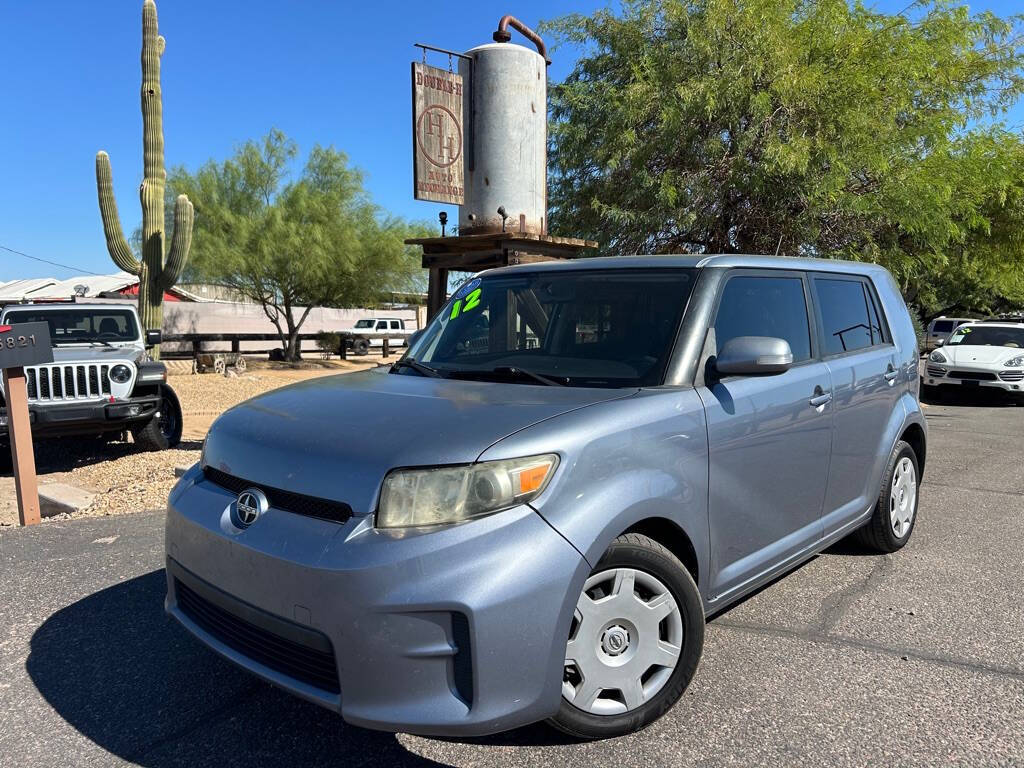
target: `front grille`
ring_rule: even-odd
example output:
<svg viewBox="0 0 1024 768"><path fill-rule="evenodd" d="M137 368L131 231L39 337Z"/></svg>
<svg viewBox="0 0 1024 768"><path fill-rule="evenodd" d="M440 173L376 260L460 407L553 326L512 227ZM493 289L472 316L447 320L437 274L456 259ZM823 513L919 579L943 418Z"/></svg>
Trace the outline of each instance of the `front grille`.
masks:
<svg viewBox="0 0 1024 768"><path fill-rule="evenodd" d="M940 378L946 376L946 369L936 366L928 365L927 370L928 375L935 378Z"/></svg>
<svg viewBox="0 0 1024 768"><path fill-rule="evenodd" d="M29 401L67 401L102 398L111 395L109 372L110 365L105 364L54 364L26 368L27 394Z"/></svg>
<svg viewBox="0 0 1024 768"><path fill-rule="evenodd" d="M209 481L236 494L250 488L257 488L264 493L271 507L296 514L342 523L350 519L352 515L351 507L345 503L305 495L270 487L260 483L242 479L211 467L204 467L204 476Z"/></svg>
<svg viewBox="0 0 1024 768"><path fill-rule="evenodd" d="M996 374L991 372L963 371L954 370L948 374L950 378L955 378L964 380L993 381L997 379Z"/></svg>
<svg viewBox="0 0 1024 768"><path fill-rule="evenodd" d="M1009 382L1019 382L1024 380L1024 370L1012 370L1008 371L1004 371L1000 373L1000 378Z"/></svg>
<svg viewBox="0 0 1024 768"><path fill-rule="evenodd" d="M327 637L306 627L294 625L305 636L318 636L317 648L283 636L251 622L200 595L179 578L175 578L175 590L179 609L194 623L221 642L250 659L287 676L334 694L340 693L335 655ZM284 619L272 618L277 623L285 623Z"/></svg>

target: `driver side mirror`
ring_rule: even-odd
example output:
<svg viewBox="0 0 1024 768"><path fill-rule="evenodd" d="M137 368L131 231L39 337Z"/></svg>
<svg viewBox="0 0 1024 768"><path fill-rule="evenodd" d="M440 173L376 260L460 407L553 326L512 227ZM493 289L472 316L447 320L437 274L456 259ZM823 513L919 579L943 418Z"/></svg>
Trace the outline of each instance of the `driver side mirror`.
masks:
<svg viewBox="0 0 1024 768"><path fill-rule="evenodd" d="M938 347L943 345L945 341L945 339L939 339L935 340L935 346Z"/></svg>
<svg viewBox="0 0 1024 768"><path fill-rule="evenodd" d="M789 343L782 338L754 336L745 336L732 338L724 344L714 363L715 369L719 374L730 375L768 375L779 374L789 370L793 363L793 355Z"/></svg>
<svg viewBox="0 0 1024 768"><path fill-rule="evenodd" d="M147 348L160 344L162 340L162 332L159 330L146 330L144 334L144 343Z"/></svg>

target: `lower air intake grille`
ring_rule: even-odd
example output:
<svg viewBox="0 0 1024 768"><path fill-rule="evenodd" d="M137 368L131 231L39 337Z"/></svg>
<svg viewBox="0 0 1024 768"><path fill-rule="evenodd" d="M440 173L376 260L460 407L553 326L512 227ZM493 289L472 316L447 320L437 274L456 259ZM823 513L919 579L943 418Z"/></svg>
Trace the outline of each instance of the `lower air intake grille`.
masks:
<svg viewBox="0 0 1024 768"><path fill-rule="evenodd" d="M352 515L351 507L345 503L305 495L270 487L257 482L249 481L210 467L205 467L203 471L206 479L213 483L234 493L239 493L250 488L257 488L264 493L271 507L296 514L342 523L350 519Z"/></svg>
<svg viewBox="0 0 1024 768"><path fill-rule="evenodd" d="M1004 371L1000 373L1000 378L1009 382L1019 382L1024 380L1024 370L1013 370L1009 371Z"/></svg>
<svg viewBox="0 0 1024 768"><path fill-rule="evenodd" d="M996 373L969 371L960 371L954 370L949 373L949 377L964 380L993 381L997 379Z"/></svg>
<svg viewBox="0 0 1024 768"><path fill-rule="evenodd" d="M275 633L253 623L205 598L176 577L175 588L179 609L194 623L221 642L250 659L280 673L325 691L336 694L340 692L335 656L326 635L296 624L297 631L316 639L316 648ZM284 624L284 620L273 617L275 621ZM249 611L257 610L246 606Z"/></svg>

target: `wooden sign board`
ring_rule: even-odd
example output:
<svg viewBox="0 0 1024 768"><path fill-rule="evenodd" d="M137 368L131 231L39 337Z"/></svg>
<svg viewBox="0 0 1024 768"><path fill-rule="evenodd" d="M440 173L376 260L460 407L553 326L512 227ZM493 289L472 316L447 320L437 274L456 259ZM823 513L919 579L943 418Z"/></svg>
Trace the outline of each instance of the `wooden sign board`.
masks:
<svg viewBox="0 0 1024 768"><path fill-rule="evenodd" d="M463 205L464 201L463 113L463 78L458 74L414 61L412 66L414 182L414 199Z"/></svg>
<svg viewBox="0 0 1024 768"><path fill-rule="evenodd" d="M0 325L0 366L2 370L7 420L7 430L9 434L20 523L25 526L40 522L40 514L29 410L24 367L54 362L48 323L44 322L9 325Z"/></svg>

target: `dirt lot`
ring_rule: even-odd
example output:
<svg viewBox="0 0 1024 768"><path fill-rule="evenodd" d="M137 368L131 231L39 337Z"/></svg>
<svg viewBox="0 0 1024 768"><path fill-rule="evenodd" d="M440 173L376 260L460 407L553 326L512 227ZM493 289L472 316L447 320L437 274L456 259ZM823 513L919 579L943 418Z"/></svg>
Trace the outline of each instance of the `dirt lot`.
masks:
<svg viewBox="0 0 1024 768"><path fill-rule="evenodd" d="M184 419L183 440L177 449L156 453L139 453L128 436L127 441L66 438L36 442L36 458L40 485L51 482L61 482L98 493L97 497L83 515L112 515L162 508L175 481L174 467L194 463L199 457L202 440L214 419L229 407L266 391L309 378L361 370L379 364L376 358L361 358L357 360L306 363L309 367L298 369L286 367L250 367L247 373L234 379L212 374L171 376L170 382L181 401ZM0 526L17 525L17 508L13 478L9 474L0 476Z"/></svg>

